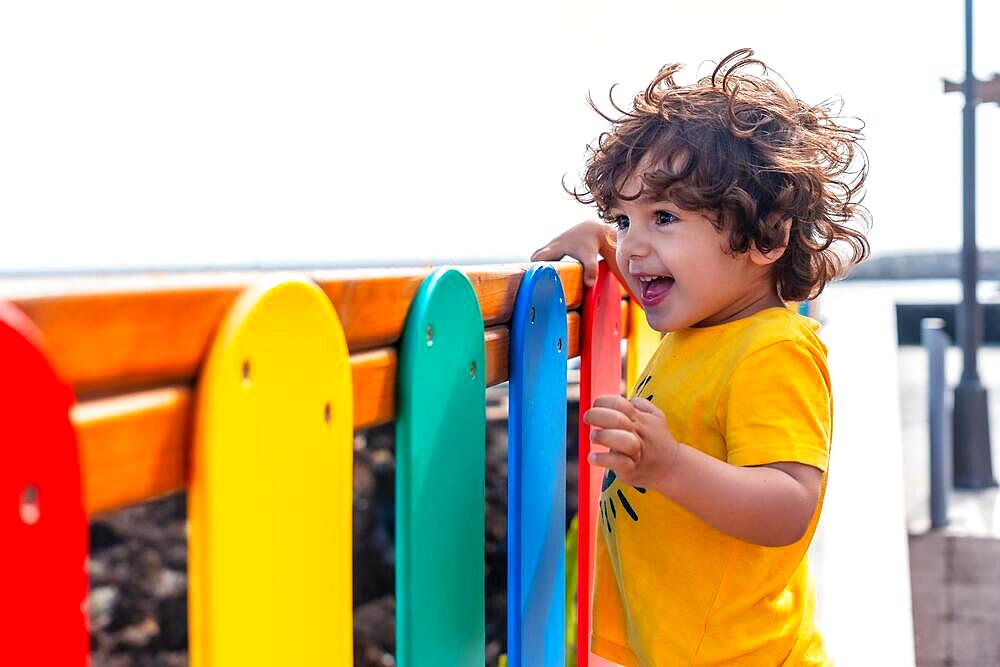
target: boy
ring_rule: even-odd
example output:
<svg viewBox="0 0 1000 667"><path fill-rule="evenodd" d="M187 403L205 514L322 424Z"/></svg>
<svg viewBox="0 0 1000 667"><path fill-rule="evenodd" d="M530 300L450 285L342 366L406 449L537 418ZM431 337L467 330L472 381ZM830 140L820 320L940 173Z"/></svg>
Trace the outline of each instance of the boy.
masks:
<svg viewBox="0 0 1000 667"><path fill-rule="evenodd" d="M598 397L584 416L600 449L589 454L589 462L607 469L601 495L594 598L592 651L627 667L691 665L829 665L821 638L813 624L814 595L805 557L822 507L831 438L832 408L825 347L817 335L819 324L785 307L785 301L813 298L848 265L862 261L869 252L865 235L848 224L870 219L859 203L868 163L851 172L860 132L837 123L827 107L802 103L766 77L767 68L746 49L727 55L710 76L686 87L673 82L680 65L667 66L625 112L590 150L582 192L571 193L583 203L593 203L617 234L612 245L601 222L579 224L534 253L532 260L556 260L568 254L584 262L586 282L594 281L597 254L603 256L656 330L667 333L628 399L613 395ZM755 64L764 69L760 77L745 71Z"/></svg>

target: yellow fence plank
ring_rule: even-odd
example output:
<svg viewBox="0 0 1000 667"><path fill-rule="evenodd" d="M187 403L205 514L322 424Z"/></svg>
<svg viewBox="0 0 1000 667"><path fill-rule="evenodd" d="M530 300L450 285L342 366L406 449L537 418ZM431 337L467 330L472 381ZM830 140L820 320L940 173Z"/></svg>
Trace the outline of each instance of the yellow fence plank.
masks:
<svg viewBox="0 0 1000 667"><path fill-rule="evenodd" d="M189 496L191 658L193 666L345 665L352 661L352 586L351 582L353 417L351 367L344 333L328 298L307 280L273 280L249 289L236 301L223 323L208 358L198 389Z"/></svg>
<svg viewBox="0 0 1000 667"><path fill-rule="evenodd" d="M630 390L635 386L639 376L660 343L663 335L649 326L644 311L636 302L628 301L627 318L623 316L623 321L627 321L626 388Z"/></svg>

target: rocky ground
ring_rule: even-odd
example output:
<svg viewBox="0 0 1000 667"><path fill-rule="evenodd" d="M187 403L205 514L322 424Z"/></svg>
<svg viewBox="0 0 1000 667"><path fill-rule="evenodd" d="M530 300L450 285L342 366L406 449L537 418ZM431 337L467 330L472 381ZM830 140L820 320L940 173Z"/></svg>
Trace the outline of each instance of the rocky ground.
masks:
<svg viewBox="0 0 1000 667"><path fill-rule="evenodd" d="M91 632L92 662L95 667L123 667L127 665L158 667L178 667L187 664L187 576L187 554L185 528L185 496L176 495L140 506L105 515L92 521L90 528L90 557L87 563L90 585L89 601Z"/></svg>
<svg viewBox="0 0 1000 667"><path fill-rule="evenodd" d="M183 493L93 519L90 530L91 554L88 563L90 586L91 643L94 667L179 667L187 664L187 588L186 507ZM393 541L394 473L393 425L387 425L357 435L354 470L354 646L356 667L389 667L394 665L394 545ZM505 651L506 587L506 427L503 389L491 389L487 440L486 537L486 603L487 665L496 665L498 656ZM568 415L567 520L575 514L577 408L571 401Z"/></svg>

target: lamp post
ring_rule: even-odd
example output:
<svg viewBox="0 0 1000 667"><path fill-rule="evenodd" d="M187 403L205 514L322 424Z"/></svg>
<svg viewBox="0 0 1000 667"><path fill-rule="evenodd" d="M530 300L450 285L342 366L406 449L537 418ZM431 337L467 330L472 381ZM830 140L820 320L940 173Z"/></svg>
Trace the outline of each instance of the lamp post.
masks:
<svg viewBox="0 0 1000 667"><path fill-rule="evenodd" d="M965 52L965 80L960 84L945 81L945 92L963 91L965 99L963 111L963 239L961 269L963 293L959 332L963 350L963 371L954 395L953 426L953 483L958 488L979 489L997 486L992 465L987 393L979 377L977 366L977 354L983 331L982 311L977 299L978 267L975 215L975 111L978 102L1000 102L1000 76L996 75L989 81L979 81L974 78L972 63L972 0L965 0L966 47Z"/></svg>

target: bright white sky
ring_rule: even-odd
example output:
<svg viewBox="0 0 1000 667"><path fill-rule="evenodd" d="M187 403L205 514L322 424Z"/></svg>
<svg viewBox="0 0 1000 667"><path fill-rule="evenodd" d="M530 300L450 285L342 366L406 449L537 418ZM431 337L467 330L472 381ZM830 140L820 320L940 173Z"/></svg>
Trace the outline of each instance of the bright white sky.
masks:
<svg viewBox="0 0 1000 667"><path fill-rule="evenodd" d="M3 3L0 12L0 272L82 268L383 263L527 258L531 251L590 211L570 199L559 186L564 172L575 183L587 144L605 125L584 103L588 89L599 99L617 81L624 102L667 62L687 62L689 81L735 47L751 46L809 102L840 94L846 113L864 118L871 165L868 202L877 224L871 236L875 252L958 248L961 236L961 95L943 95L941 78L963 76L963 3L842 2L514 0L481 4L452 0L385 3L94 0L90 2ZM999 173L1000 111L992 104L978 110L979 241L1000 248L1000 196L989 187ZM1000 42L987 33L1000 22L999 3L977 1L976 69L980 78L1000 69Z"/></svg>

